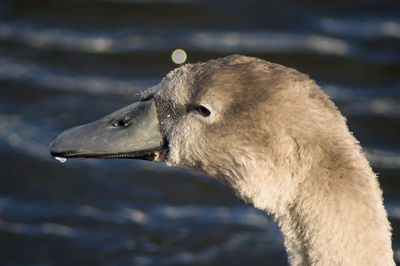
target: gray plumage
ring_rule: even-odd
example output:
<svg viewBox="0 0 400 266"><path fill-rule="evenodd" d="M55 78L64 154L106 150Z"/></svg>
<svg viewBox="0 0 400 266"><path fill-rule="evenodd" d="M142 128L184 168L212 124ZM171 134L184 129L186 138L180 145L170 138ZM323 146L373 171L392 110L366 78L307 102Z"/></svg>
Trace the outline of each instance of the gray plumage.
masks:
<svg viewBox="0 0 400 266"><path fill-rule="evenodd" d="M169 166L188 168L202 173L230 186L240 198L271 215L278 224L292 265L395 265L391 245L391 231L378 182L356 139L349 131L344 118L330 99L309 77L293 69L259 59L237 55L201 63L184 65L168 74L159 84L144 92L141 101L121 109L95 122L64 131L52 141L50 149L53 156L88 158L136 158L163 161Z"/></svg>
<svg viewBox="0 0 400 266"><path fill-rule="evenodd" d="M231 186L239 197L271 215L278 224L284 237L284 241L291 265L394 265L389 222L382 201L382 195L376 176L371 169L357 141L349 131L344 118L330 99L309 77L293 69L254 58L236 55L197 64L184 65L168 74L159 85L151 90L156 101L163 130L169 141L169 152L164 161L171 166L193 169ZM207 118L191 107L203 105L212 112Z"/></svg>

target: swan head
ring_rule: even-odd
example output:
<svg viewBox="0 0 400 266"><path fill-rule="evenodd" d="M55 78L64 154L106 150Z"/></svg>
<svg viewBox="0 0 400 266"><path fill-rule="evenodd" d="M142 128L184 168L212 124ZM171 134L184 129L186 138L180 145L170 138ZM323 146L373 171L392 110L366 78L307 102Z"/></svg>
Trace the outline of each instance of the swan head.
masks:
<svg viewBox="0 0 400 266"><path fill-rule="evenodd" d="M333 103L309 77L293 69L250 57L234 55L202 63L184 65L168 74L160 83L144 92L139 102L123 108L97 121L64 131L51 142L50 149L53 156L62 157L103 158L135 158L165 162L168 166L188 168L202 173L231 186L239 197L272 215L281 228L291 263L295 265L345 264L352 265L379 264L394 265L390 237L390 229L376 176L372 171L356 140L349 131L345 120ZM360 234L364 241L361 245Z"/></svg>
<svg viewBox="0 0 400 266"><path fill-rule="evenodd" d="M145 91L139 102L126 107L92 123L67 130L60 134L51 144L50 149L53 156L61 157L106 158L123 157L162 161L171 166L195 170L229 185L244 199L263 209L270 210L286 204L296 189L296 184L302 181L300 177L295 180L294 175L310 170L308 160L317 160L314 148L325 141L334 141L335 132L346 131L344 120L334 105L312 80L296 70L255 58L237 55L227 57L202 63L184 65L172 71L157 85ZM309 157L306 152L313 148L314 158Z"/></svg>

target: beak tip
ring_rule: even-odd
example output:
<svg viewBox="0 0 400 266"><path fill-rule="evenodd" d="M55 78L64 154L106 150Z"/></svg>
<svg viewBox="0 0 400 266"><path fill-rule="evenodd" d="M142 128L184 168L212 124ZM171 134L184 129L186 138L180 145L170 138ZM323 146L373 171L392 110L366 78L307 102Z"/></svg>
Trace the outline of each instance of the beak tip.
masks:
<svg viewBox="0 0 400 266"><path fill-rule="evenodd" d="M49 151L52 157L56 157L60 155L61 150L59 148L57 144L58 144L57 137L56 138L52 140L49 146Z"/></svg>
<svg viewBox="0 0 400 266"><path fill-rule="evenodd" d="M66 145L63 145L63 138L65 135L65 131L59 134L50 142L49 147L50 154L54 157L58 157L67 152L66 151L66 150L62 147Z"/></svg>
<svg viewBox="0 0 400 266"><path fill-rule="evenodd" d="M56 151L57 147L56 143L57 137L56 137L50 142L49 147L50 153L52 153Z"/></svg>

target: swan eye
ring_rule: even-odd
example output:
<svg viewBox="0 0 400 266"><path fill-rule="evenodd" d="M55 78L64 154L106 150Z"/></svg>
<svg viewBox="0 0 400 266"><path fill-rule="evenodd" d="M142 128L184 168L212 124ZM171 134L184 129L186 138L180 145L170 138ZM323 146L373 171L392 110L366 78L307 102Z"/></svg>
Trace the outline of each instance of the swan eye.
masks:
<svg viewBox="0 0 400 266"><path fill-rule="evenodd" d="M202 116L207 117L211 114L210 110L205 107L201 105L200 105L196 107L196 109Z"/></svg>

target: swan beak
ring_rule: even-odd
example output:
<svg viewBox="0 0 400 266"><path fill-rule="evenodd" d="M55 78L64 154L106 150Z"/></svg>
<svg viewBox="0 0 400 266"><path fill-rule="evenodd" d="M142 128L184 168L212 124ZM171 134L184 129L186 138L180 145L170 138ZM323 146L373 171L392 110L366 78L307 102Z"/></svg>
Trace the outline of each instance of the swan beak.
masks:
<svg viewBox="0 0 400 266"><path fill-rule="evenodd" d="M164 142L160 130L156 107L154 99L146 101L134 103L91 123L71 128L64 131L57 136L50 144L50 152L52 156L64 158L133 158L149 160L159 160L159 155L165 151Z"/></svg>

